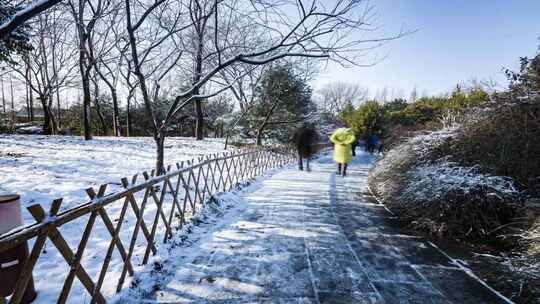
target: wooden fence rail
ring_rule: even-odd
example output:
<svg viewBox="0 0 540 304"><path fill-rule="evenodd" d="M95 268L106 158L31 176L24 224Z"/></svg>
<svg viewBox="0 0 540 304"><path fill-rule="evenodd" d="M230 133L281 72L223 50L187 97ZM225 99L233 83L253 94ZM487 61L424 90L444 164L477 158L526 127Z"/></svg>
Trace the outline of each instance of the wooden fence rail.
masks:
<svg viewBox="0 0 540 304"><path fill-rule="evenodd" d="M186 224L189 217L195 215L214 194L231 189L241 182L255 177L267 171L295 161L295 153L288 147L267 147L250 149L211 155L185 162L177 163L175 167L168 166L165 174L156 176L154 171L135 175L131 178L121 178L122 189L106 195L108 184L102 185L97 189L87 188L86 192L90 200L73 208L59 212L63 199L54 200L47 212L39 203L26 208L35 219L35 224L28 225L0 236L0 254L32 239L33 244L29 257L24 263L14 291L8 303L20 303L32 273L43 251L48 238L70 268L60 290L57 303L66 303L75 279L78 279L89 295L92 303L106 303L106 298L101 292L114 251L120 255L123 264L121 274L116 284L116 293L122 289L127 277L134 275L133 257L135 248L141 232L145 243L142 265L147 264L151 255L156 253L156 248L158 231L164 232L162 242L166 242L172 238L174 231ZM85 250L90 243L92 230L98 218L102 221L110 237L107 249L97 278L92 278L81 263ZM83 217L87 218L78 244L74 252L58 228ZM108 207L113 203L120 203L121 209L116 219L112 220ZM135 224L127 228L122 225L128 212L134 215ZM149 205L153 205L154 215L148 220L145 213ZM128 230L131 232L129 240L120 238L120 232ZM0 303L5 300L0 295Z"/></svg>

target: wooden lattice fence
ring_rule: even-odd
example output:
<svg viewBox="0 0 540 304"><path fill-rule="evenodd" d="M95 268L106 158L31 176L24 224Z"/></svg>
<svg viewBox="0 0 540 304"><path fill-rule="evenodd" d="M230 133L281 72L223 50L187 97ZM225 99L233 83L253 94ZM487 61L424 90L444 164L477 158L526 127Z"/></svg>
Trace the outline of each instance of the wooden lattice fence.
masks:
<svg viewBox="0 0 540 304"><path fill-rule="evenodd" d="M39 203L26 208L35 219L35 223L0 236L0 254L28 241L33 241L29 257L23 264L21 274L16 284L15 290L9 299L9 303L20 303L35 266L41 256L48 238L70 268L58 295L57 303L66 303L74 282L77 278L90 297L92 303L106 303L106 297L101 293L114 251L121 256L122 270L118 280L114 282L116 293L122 289L126 281L126 277L134 274L134 250L138 241L142 238L144 242L142 258L142 265L147 264L151 255L156 253L157 242L166 242L172 238L174 232L183 225L216 193L229 190L241 182L255 177L267 171L295 161L295 154L289 147L274 147L243 150L211 155L194 160L178 163L173 169L170 165L164 175L155 176L155 172L144 172L121 180L121 188L107 194L108 184L102 185L97 189L89 188L85 191L91 201L60 212L62 199L54 200L47 212ZM90 237L97 219L101 220L108 232L108 246L98 274L92 278L81 262L87 247L92 246ZM59 228L86 219L76 250L72 250ZM114 203L121 205L120 211L116 219L111 219L110 206ZM124 219L129 212L136 222L129 227L123 227ZM119 233L127 231L132 235L128 238L121 238ZM151 215L145 213L149 205L153 206ZM0 303L5 302L4 298L0 296ZM158 239L158 231L164 238Z"/></svg>

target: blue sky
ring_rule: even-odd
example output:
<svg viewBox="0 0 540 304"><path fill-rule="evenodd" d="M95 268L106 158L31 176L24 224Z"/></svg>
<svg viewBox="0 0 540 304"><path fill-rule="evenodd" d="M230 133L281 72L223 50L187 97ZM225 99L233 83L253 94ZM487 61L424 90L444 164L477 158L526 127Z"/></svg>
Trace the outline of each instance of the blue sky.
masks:
<svg viewBox="0 0 540 304"><path fill-rule="evenodd" d="M403 92L406 98L415 86L419 93L438 94L449 91L458 83L475 78L479 80L492 79L505 86L505 78L501 71L503 67L517 68L519 56L532 56L540 44L540 16L540 0L379 0L370 2L377 8L378 22L382 27L379 33L383 35L395 33L403 26L407 29L417 29L416 33L392 42L376 50L376 55L383 56L387 55L386 59L373 67L362 68L358 67L346 69L335 65L329 65L327 69L321 73L314 83L316 89L331 81L339 81L356 82L369 89L372 94L385 87Z"/></svg>

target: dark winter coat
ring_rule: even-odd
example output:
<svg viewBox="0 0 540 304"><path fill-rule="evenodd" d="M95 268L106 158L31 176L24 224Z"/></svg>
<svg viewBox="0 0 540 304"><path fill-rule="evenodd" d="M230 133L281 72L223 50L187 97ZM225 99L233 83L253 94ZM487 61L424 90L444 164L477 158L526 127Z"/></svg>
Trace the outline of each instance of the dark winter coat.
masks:
<svg viewBox="0 0 540 304"><path fill-rule="evenodd" d="M312 147L315 142L317 137L317 133L313 128L309 127L300 127L296 132L294 136L294 143L298 151L299 155L305 158L310 157L314 152Z"/></svg>

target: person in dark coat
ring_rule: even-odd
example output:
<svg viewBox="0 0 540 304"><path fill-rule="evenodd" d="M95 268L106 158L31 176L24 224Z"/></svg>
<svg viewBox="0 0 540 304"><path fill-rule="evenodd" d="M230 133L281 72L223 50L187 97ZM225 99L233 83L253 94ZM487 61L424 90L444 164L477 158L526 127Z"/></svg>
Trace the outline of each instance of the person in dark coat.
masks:
<svg viewBox="0 0 540 304"><path fill-rule="evenodd" d="M359 144L358 139L358 137L356 137L354 142L351 144L352 154L353 157L356 156L356 149Z"/></svg>
<svg viewBox="0 0 540 304"><path fill-rule="evenodd" d="M378 153L381 154L384 152L384 143L382 139L379 140Z"/></svg>
<svg viewBox="0 0 540 304"><path fill-rule="evenodd" d="M307 171L310 171L309 163L310 159L314 152L312 147L315 142L317 138L317 134L314 128L311 126L304 124L296 131L293 139L298 153L298 162L299 170L303 170L303 159L306 159L306 167Z"/></svg>
<svg viewBox="0 0 540 304"><path fill-rule="evenodd" d="M367 140L367 145L368 151L369 153L373 153L378 146L379 142L379 138L377 135L373 134L369 136Z"/></svg>

